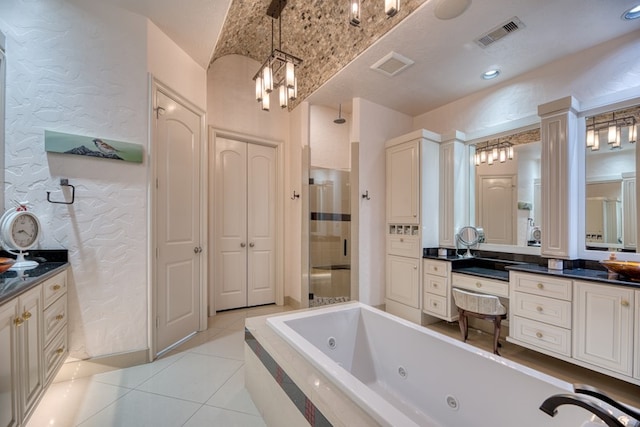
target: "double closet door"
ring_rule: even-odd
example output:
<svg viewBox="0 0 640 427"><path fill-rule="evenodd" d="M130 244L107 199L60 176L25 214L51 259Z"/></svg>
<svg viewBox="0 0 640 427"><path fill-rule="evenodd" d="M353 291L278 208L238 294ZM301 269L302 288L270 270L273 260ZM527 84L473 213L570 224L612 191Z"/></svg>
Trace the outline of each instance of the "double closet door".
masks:
<svg viewBox="0 0 640 427"><path fill-rule="evenodd" d="M216 155L215 180L216 184L215 247L215 311L275 303L276 252L276 180L277 160L275 148L226 138L216 138Z"/></svg>

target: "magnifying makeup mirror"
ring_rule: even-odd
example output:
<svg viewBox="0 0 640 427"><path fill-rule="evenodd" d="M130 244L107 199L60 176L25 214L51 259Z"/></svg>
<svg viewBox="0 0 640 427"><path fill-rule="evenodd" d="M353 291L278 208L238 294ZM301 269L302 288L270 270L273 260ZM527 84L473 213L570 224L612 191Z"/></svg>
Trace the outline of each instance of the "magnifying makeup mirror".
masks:
<svg viewBox="0 0 640 427"><path fill-rule="evenodd" d="M484 240L484 235L483 230L472 226L466 226L462 227L456 235L456 246L458 250L460 246L466 249L466 253L461 257L466 258L472 258L473 256L470 250L470 248L477 245Z"/></svg>

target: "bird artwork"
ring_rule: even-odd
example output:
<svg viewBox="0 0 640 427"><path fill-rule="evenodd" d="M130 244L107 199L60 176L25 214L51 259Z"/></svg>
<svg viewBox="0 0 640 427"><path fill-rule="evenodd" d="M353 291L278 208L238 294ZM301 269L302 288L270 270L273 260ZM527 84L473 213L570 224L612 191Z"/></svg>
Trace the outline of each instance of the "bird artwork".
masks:
<svg viewBox="0 0 640 427"><path fill-rule="evenodd" d="M96 138L97 139L93 139L93 141L95 145L101 153L108 155L116 154L119 150L118 150L112 146L104 142L100 139Z"/></svg>

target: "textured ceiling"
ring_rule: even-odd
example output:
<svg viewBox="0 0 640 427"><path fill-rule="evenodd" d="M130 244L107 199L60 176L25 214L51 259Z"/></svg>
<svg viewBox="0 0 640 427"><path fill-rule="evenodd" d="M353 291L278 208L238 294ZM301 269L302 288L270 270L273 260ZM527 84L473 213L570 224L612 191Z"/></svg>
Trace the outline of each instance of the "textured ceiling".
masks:
<svg viewBox="0 0 640 427"><path fill-rule="evenodd" d="M426 0L403 0L399 12L389 19L384 12L384 2L380 0L361 0L361 25L357 28L348 23L349 1L305 0L289 0L281 15L282 36L281 47L285 52L301 58L303 62L298 71L298 102L304 99L379 38L404 19ZM233 0L213 55L212 62L225 55L232 54L244 55L262 63L271 52L271 23L275 21L275 37L274 46L278 48L278 21L265 14L271 0L248 1L244 0Z"/></svg>

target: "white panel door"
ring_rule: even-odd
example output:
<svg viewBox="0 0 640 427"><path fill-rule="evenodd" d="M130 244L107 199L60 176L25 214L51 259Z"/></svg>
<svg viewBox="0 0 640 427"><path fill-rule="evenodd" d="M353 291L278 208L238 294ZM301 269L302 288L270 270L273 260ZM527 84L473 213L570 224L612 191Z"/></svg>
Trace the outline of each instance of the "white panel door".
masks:
<svg viewBox="0 0 640 427"><path fill-rule="evenodd" d="M403 257L392 255L387 255L386 284L386 297L394 301L416 308L420 308L420 282L419 259Z"/></svg>
<svg viewBox="0 0 640 427"><path fill-rule="evenodd" d="M200 222L201 205L200 198L200 161L201 131L200 116L173 99L161 92L157 92L158 113L156 123L157 154L156 159L157 175L156 192L157 286L156 299L157 326L156 347L158 353L198 330L200 311L200 254L202 250L200 242L201 231Z"/></svg>
<svg viewBox="0 0 640 427"><path fill-rule="evenodd" d="M585 362L630 376L632 375L633 359L632 354L633 350L634 292L633 288L626 288L580 282L575 281L574 287L574 358Z"/></svg>
<svg viewBox="0 0 640 427"><path fill-rule="evenodd" d="M247 210L248 260L247 265L248 285L247 305L252 306L271 303L275 302L275 269L276 189L276 169L277 165L275 148L271 147L249 144L247 156L248 171L247 188Z"/></svg>
<svg viewBox="0 0 640 427"><path fill-rule="evenodd" d="M516 215L516 209L514 193L516 186L516 178L513 176L482 176L479 181L478 220L478 226L483 227L485 235L485 242L495 244L515 244L514 224Z"/></svg>
<svg viewBox="0 0 640 427"><path fill-rule="evenodd" d="M216 141L216 210L215 305L216 311L273 303L275 302L276 252L276 174L277 168L276 151L273 147L247 143L242 141L218 137Z"/></svg>
<svg viewBox="0 0 640 427"><path fill-rule="evenodd" d="M222 310L246 306L247 300L247 150L247 143L223 138L216 138L216 227L215 288L216 295L215 302L216 310Z"/></svg>

